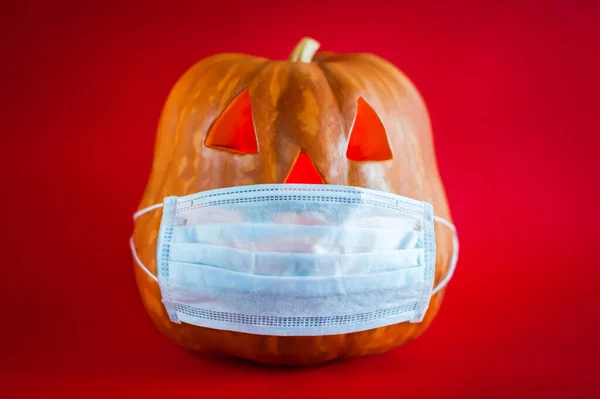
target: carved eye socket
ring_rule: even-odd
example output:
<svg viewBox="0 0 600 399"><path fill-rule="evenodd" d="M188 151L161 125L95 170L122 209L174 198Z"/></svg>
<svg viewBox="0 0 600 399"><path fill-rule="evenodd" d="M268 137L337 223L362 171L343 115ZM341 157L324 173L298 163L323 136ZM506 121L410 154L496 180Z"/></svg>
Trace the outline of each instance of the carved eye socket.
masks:
<svg viewBox="0 0 600 399"><path fill-rule="evenodd" d="M358 100L357 112L351 132L346 155L348 159L356 161L382 161L392 159L393 157L384 126L376 113L370 105L360 96Z"/></svg>
<svg viewBox="0 0 600 399"><path fill-rule="evenodd" d="M208 147L244 154L252 154L258 152L258 144L252 118L252 108L248 89L244 89L229 105L217 119L211 127L206 137L205 144Z"/></svg>

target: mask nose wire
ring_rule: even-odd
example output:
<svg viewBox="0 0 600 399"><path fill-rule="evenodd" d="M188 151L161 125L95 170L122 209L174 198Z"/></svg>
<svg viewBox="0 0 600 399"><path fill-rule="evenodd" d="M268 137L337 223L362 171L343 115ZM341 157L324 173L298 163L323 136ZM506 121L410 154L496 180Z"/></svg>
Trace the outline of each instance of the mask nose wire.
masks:
<svg viewBox="0 0 600 399"><path fill-rule="evenodd" d="M448 284L452 277L455 271L458 258L459 248L459 243L456 228L452 223L443 218L434 215L434 220L448 227L452 231L453 237L452 235L453 252L448 272L444 278L432 291L432 296L436 294ZM135 247L133 236L129 240L129 244L135 261L141 269L153 279L158 282L157 277L151 272L146 267L140 260ZM164 207L162 203L159 203L140 210L133 214L133 220L135 221L139 217L156 209Z"/></svg>

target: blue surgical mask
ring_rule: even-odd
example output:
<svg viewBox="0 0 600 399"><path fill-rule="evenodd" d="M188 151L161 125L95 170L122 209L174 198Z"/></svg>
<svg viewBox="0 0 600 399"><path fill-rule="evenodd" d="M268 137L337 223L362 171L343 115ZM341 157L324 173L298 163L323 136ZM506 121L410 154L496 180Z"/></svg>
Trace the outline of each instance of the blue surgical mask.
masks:
<svg viewBox="0 0 600 399"><path fill-rule="evenodd" d="M432 296L447 284L455 268L458 256L458 242L454 225L434 215L433 206L429 203L375 190L348 186L275 184L249 186L212 190L182 197L166 197L164 202L139 211L134 219L163 206L156 256L158 276L154 276L139 260L132 239L131 247L138 265L159 283L162 300L171 321L216 329L279 336L306 336L350 333L404 322L417 323L423 320ZM454 248L447 276L434 288L436 253L434 226L436 220L452 230Z"/></svg>

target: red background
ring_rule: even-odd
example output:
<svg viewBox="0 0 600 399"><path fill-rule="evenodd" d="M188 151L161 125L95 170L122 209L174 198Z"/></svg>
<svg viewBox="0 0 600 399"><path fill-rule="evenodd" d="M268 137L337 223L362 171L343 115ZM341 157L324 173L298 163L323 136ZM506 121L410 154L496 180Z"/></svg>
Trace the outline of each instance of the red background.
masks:
<svg viewBox="0 0 600 399"><path fill-rule="evenodd" d="M102 397L115 394L178 397L182 394L205 396L353 397L398 398L419 393L419 397L590 397L597 393L600 324L596 304L600 282L597 231L598 163L600 70L599 3L578 1L460 2L336 2L182 2L173 0L160 3L149 1L88 4L29 1L1 6L1 92L2 250L0 387L8 396L47 395ZM158 117L165 98L177 78L196 61L217 52L236 51L283 59L304 34L320 40L323 49L339 52L368 51L390 60L409 75L422 92L431 112L439 164L462 243L459 265L437 319L421 338L386 354L303 369L267 368L240 361L201 358L170 343L155 330L138 299L127 242L132 226L131 215L137 206L150 170Z"/></svg>

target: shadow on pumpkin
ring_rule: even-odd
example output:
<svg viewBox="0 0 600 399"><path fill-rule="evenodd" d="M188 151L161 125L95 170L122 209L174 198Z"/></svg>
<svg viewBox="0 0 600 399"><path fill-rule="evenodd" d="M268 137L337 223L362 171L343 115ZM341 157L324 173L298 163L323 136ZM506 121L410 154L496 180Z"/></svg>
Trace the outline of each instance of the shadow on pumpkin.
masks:
<svg viewBox="0 0 600 399"><path fill-rule="evenodd" d="M357 365L360 364L361 368L379 367L385 364L394 363L394 372L405 373L409 373L414 372L414 366L418 361L415 356L411 356L411 352L397 348L382 354L367 355L362 357L346 358L336 358L328 361L315 364L291 364L261 363L248 359L216 354L207 356L206 353L194 351L187 351L189 355L211 365L211 370L225 369L227 374L238 371L246 373L273 373L285 375L296 373L300 373L327 370L327 372L349 373L357 369ZM218 374L212 376L219 378ZM421 359L423 362L427 359ZM223 378L228 375L222 375Z"/></svg>

